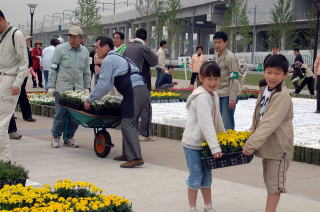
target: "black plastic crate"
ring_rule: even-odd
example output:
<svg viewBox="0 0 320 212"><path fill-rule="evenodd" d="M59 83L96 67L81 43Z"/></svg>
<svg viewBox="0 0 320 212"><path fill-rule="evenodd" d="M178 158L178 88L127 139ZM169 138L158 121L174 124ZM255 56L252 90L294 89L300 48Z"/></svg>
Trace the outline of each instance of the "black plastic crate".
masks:
<svg viewBox="0 0 320 212"><path fill-rule="evenodd" d="M84 105L80 103L77 103L69 101L65 99L60 99L59 102L60 105L72 108L78 110L82 110L84 109Z"/></svg>
<svg viewBox="0 0 320 212"><path fill-rule="evenodd" d="M22 184L24 187L26 183L26 179L24 180L9 180L5 179L7 180L0 179L0 188L1 190L4 186L5 185L15 185Z"/></svg>
<svg viewBox="0 0 320 212"><path fill-rule="evenodd" d="M248 156L245 155L240 152L234 152L236 153L222 154L224 155L220 158L214 158L213 156L202 158L202 160L207 168L212 169L222 168L225 167L239 165L248 163L253 159L254 155Z"/></svg>

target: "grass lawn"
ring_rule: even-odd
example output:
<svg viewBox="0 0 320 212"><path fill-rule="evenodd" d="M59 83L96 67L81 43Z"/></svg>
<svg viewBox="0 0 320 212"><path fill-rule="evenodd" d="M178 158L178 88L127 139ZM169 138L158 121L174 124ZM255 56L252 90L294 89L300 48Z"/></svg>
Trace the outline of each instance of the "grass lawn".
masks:
<svg viewBox="0 0 320 212"><path fill-rule="evenodd" d="M259 86L258 85L260 80L263 79L263 75L255 74L247 74L246 78L245 79L245 85ZM183 71L174 71L173 74L173 79L185 79L185 76ZM286 86L291 89L295 88L291 82L291 76L289 76L286 80ZM152 77L156 77L156 70L152 70ZM187 72L188 81L189 80L191 79L191 72ZM306 85L304 89L307 89L307 87ZM300 85L301 81L301 79L299 83Z"/></svg>

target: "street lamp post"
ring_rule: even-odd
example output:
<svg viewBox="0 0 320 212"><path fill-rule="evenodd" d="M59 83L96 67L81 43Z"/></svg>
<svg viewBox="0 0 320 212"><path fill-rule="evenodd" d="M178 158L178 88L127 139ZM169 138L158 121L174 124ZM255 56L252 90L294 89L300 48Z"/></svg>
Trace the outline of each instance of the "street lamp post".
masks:
<svg viewBox="0 0 320 212"><path fill-rule="evenodd" d="M33 36L33 18L35 10L35 9L37 6L37 4L27 4L30 9L31 20L31 24L30 35ZM32 46L32 39L30 45Z"/></svg>

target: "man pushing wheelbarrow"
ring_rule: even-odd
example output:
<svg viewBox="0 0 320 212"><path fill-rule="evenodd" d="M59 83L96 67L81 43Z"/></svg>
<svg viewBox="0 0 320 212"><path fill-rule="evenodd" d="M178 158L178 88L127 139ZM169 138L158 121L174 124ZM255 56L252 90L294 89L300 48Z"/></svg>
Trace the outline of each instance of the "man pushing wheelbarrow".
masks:
<svg viewBox="0 0 320 212"><path fill-rule="evenodd" d="M96 43L97 49L97 53L100 58L104 58L101 67L99 78L96 86L84 104L85 109L88 110L91 108L92 102L99 99L108 93L114 86L123 97L121 104L121 130L123 137L123 150L122 155L114 158L114 160L121 161L126 161L119 166L122 168L133 168L145 164L142 158L140 144L138 138L138 128L139 118L146 104L150 104L149 92L140 73L140 71L131 60L116 53L113 49L114 47L112 39L103 36L98 38Z"/></svg>

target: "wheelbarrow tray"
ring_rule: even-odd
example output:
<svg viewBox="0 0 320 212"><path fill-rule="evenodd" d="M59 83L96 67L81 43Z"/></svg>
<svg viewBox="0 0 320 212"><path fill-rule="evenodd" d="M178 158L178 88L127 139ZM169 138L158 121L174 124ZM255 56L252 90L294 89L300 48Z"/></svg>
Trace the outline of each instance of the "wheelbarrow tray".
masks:
<svg viewBox="0 0 320 212"><path fill-rule="evenodd" d="M67 109L72 119L82 126L92 128L113 128L119 125L121 120L121 116L115 115L116 116L108 115L96 115L79 110L74 109L69 107L63 106L63 107Z"/></svg>

